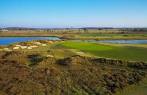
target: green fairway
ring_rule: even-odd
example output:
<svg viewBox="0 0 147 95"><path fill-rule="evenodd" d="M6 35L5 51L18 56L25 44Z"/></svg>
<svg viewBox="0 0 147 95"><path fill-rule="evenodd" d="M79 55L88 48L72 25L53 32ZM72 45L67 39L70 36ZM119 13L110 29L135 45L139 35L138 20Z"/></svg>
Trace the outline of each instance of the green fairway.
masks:
<svg viewBox="0 0 147 95"><path fill-rule="evenodd" d="M56 46L56 48L58 47L62 48L61 47L80 50L80 51L92 54L92 55L100 57L104 57L118 59L133 61L147 61L147 48L138 47L132 46L134 47L128 46L120 46L106 45L94 43L83 42L73 41L68 41L61 43Z"/></svg>

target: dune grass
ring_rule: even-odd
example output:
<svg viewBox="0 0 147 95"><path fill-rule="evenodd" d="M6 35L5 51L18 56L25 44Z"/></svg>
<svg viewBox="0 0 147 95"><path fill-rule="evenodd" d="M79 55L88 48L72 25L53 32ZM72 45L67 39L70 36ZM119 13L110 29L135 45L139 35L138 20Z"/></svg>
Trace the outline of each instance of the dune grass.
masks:
<svg viewBox="0 0 147 95"><path fill-rule="evenodd" d="M117 34L115 33L111 34L97 33L87 33L83 34L75 35L75 39L79 39L83 40L88 39L103 40L106 40L111 39L109 40L118 39L129 39L127 40L132 39L147 39L147 34Z"/></svg>
<svg viewBox="0 0 147 95"><path fill-rule="evenodd" d="M147 50L146 48L131 46L118 46L108 45L93 43L84 42L72 41L68 41L61 43L55 47L62 47L72 49L76 49L81 51L84 52L92 54L95 56L102 57L110 58L119 59L131 61L147 61Z"/></svg>
<svg viewBox="0 0 147 95"><path fill-rule="evenodd" d="M99 64L95 64L93 59L85 56L85 54L90 54L94 56L111 58L118 59L130 60L141 61L146 61L147 48L131 46L120 46L122 45L117 46L104 44L93 43L89 42L75 41L66 41L62 42L58 42L51 44L49 44L45 47L40 46L40 47L29 50L28 49L9 52L0 52L0 57L8 61L0 62L0 66L2 67L0 75L2 80L9 80L13 82L7 84L7 81L1 82L2 86L4 85L6 88L1 87L0 94L5 95L5 93L9 93L9 95L13 95L16 91L20 91L25 95L32 95L32 94L28 94L29 92L25 91L29 88L29 89L30 93L34 93L38 95L44 95L41 93L50 93L53 95L58 95L62 94L69 95L107 95L110 93L109 95L114 95L114 93L120 90L117 95L147 95L146 87L147 83L143 83L143 85L137 85L138 82L145 77L146 72L144 72L145 70L130 67L124 64L125 65L120 66L116 64L109 64L109 62ZM14 87L17 88L12 91L6 91L7 87L11 87L9 86L13 85L10 90ZM135 86L128 87L131 79ZM73 56L78 52L84 55L84 56ZM116 84L114 88L108 89L112 84ZM47 55L53 55L55 58L47 57ZM121 87L127 87L123 92ZM14 81L14 77L19 80ZM20 79L23 81L18 84ZM21 84L23 88L19 87ZM92 62L94 64L88 64ZM100 61L95 61L97 63ZM125 84L124 86L121 84Z"/></svg>
<svg viewBox="0 0 147 95"><path fill-rule="evenodd" d="M123 90L117 92L115 95L147 95L147 89L146 91L147 87L147 80L144 80L144 81L137 85L133 85L128 87Z"/></svg>
<svg viewBox="0 0 147 95"><path fill-rule="evenodd" d="M110 36L111 37L116 36L120 36L124 37L122 36L127 37L128 36L129 37L136 36L140 37L138 36L142 37L140 36L145 37L147 36L147 34L114 34L116 33L110 34L105 34L95 33L91 34L93 33L89 34L91 33L87 34L82 34L78 35L81 36L85 37L83 36L89 37L90 36L95 37L99 36L97 37L102 36Z"/></svg>

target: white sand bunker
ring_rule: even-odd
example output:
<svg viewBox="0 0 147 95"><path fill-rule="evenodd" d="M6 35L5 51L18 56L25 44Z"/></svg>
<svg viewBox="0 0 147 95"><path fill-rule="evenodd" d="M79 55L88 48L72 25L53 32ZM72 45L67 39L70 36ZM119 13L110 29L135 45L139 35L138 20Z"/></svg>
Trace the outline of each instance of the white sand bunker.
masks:
<svg viewBox="0 0 147 95"><path fill-rule="evenodd" d="M39 45L43 44L39 42L34 42L34 44Z"/></svg>
<svg viewBox="0 0 147 95"><path fill-rule="evenodd" d="M33 42L31 46L29 45L31 44L27 45L20 45L18 44L11 48L14 50L25 49L27 49L29 50L40 47L41 46L45 47L46 45L47 47L47 44L39 42ZM52 41L48 41L48 44L52 44L54 42ZM8 52L8 49L7 50Z"/></svg>
<svg viewBox="0 0 147 95"><path fill-rule="evenodd" d="M27 49L27 46L20 46L21 49Z"/></svg>
<svg viewBox="0 0 147 95"><path fill-rule="evenodd" d="M17 50L21 48L19 47L13 47L13 50Z"/></svg>
<svg viewBox="0 0 147 95"><path fill-rule="evenodd" d="M47 55L46 57L53 58L55 56L51 55Z"/></svg>
<svg viewBox="0 0 147 95"><path fill-rule="evenodd" d="M82 52L75 52L79 55L84 55L86 53Z"/></svg>
<svg viewBox="0 0 147 95"><path fill-rule="evenodd" d="M5 48L2 50L7 51L12 51L12 50L8 48Z"/></svg>
<svg viewBox="0 0 147 95"><path fill-rule="evenodd" d="M42 44L42 46L47 46L47 44Z"/></svg>

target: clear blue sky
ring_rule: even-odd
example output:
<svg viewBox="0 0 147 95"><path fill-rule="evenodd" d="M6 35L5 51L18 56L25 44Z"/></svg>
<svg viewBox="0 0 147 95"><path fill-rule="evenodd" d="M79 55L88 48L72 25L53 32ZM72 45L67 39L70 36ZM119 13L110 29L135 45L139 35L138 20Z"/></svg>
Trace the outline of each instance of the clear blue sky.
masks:
<svg viewBox="0 0 147 95"><path fill-rule="evenodd" d="M6 26L11 27L16 27L14 26L23 27L67 27L74 26L72 27L93 26L100 26L127 27L147 27L147 0L0 0L0 27Z"/></svg>

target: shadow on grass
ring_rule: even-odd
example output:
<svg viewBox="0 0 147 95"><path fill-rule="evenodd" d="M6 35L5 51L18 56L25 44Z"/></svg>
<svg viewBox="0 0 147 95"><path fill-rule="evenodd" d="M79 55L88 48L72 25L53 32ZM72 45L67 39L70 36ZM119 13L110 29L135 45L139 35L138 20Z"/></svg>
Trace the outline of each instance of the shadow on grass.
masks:
<svg viewBox="0 0 147 95"><path fill-rule="evenodd" d="M36 65L44 60L44 57L38 54L31 54L33 55L28 55L28 58L31 63L30 65L29 63L29 66L33 66Z"/></svg>

